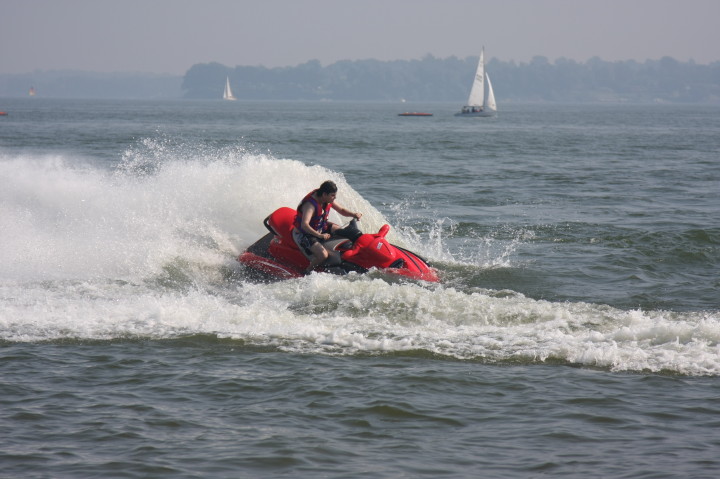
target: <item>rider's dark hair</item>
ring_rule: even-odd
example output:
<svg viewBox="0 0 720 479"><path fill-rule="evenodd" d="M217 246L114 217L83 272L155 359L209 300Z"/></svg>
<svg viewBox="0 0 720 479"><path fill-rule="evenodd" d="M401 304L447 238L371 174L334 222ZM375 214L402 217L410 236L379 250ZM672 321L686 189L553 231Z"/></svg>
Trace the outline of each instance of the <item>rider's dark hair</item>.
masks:
<svg viewBox="0 0 720 479"><path fill-rule="evenodd" d="M317 194L320 195L327 193L327 194L336 193L338 189L336 185L333 181L327 180L321 184L317 191Z"/></svg>

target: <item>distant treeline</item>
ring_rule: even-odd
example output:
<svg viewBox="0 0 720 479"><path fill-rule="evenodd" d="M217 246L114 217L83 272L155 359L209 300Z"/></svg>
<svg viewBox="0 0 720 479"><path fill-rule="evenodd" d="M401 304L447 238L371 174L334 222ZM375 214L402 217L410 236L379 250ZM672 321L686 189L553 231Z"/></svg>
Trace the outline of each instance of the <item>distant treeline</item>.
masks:
<svg viewBox="0 0 720 479"><path fill-rule="evenodd" d="M479 57L439 59L429 55L421 60L399 61L341 61L324 67L316 60L293 67L277 68L242 66L230 68L218 63L196 64L185 74L182 86L187 98L217 98L221 96L226 76L229 76L234 95L239 99L286 100L353 100L396 101L402 99L410 101L453 101L461 103L467 98ZM659 60L607 62L595 57L584 64L562 58L552 63L546 57L536 57L528 63L504 62L493 58L486 65L498 101L546 101L557 102L622 101L645 102L654 101L720 103L720 62L704 65L680 62L668 57Z"/></svg>
<svg viewBox="0 0 720 479"><path fill-rule="evenodd" d="M71 98L159 98L220 99L228 76L235 96L240 100L313 101L325 100L346 101L448 101L462 103L466 100L478 57L440 59L429 55L419 60L380 61L376 60L340 61L323 67L317 59L294 67L268 68L261 66L242 66L230 67L217 63L195 64L183 76L142 74L138 73L38 72L22 75L0 75L0 97L26 96L30 87L35 87L38 97ZM561 58L553 62L544 57L536 57L526 63L504 62L494 58L486 64L499 103L512 101L587 102L607 101L650 102L657 101L720 104L720 62L704 65L688 62L679 62L667 56L659 60L607 62L595 57L583 63Z"/></svg>

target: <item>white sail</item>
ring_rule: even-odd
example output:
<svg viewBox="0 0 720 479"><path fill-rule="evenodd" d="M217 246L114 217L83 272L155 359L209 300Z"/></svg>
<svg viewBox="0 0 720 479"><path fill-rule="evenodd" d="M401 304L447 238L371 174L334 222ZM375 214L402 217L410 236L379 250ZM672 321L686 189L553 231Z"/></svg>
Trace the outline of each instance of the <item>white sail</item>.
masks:
<svg viewBox="0 0 720 479"><path fill-rule="evenodd" d="M236 100L236 99L232 93L230 86L229 79L229 77L226 77L226 84L225 89L223 95L223 99L226 100Z"/></svg>
<svg viewBox="0 0 720 479"><path fill-rule="evenodd" d="M484 47L482 48L474 80L468 100L468 106L472 106L479 107L483 106L484 102Z"/></svg>
<svg viewBox="0 0 720 479"><path fill-rule="evenodd" d="M488 74L486 72L485 76L486 76L488 90L487 101L485 106L486 110L497 111L497 108L491 82Z"/></svg>
<svg viewBox="0 0 720 479"><path fill-rule="evenodd" d="M497 111L497 107L494 94L489 76L485 71L484 58L484 46L481 51L477 68L467 103L460 112L456 113L455 116L476 117L481 117L494 116Z"/></svg>

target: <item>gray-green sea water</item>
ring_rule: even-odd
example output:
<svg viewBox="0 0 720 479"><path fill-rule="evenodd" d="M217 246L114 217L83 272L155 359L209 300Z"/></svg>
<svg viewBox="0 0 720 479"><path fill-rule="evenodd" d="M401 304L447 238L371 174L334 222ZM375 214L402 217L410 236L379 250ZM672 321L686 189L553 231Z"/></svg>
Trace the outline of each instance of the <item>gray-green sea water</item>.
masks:
<svg viewBox="0 0 720 479"><path fill-rule="evenodd" d="M454 118L455 104L279 103L200 101L78 101L31 98L2 100L0 124L0 438L0 477L74 478L397 477L715 477L719 468L720 336L720 107L665 105L504 105L496 118ZM361 227L368 232L390 223L392 240L428 258L441 271L441 284L399 281L377 272L343 277L321 274L275 283L253 281L233 258L263 234L262 218L279 206L291 206L326 178L339 183L339 203L364 213ZM433 117L397 117L407 110L433 112Z"/></svg>

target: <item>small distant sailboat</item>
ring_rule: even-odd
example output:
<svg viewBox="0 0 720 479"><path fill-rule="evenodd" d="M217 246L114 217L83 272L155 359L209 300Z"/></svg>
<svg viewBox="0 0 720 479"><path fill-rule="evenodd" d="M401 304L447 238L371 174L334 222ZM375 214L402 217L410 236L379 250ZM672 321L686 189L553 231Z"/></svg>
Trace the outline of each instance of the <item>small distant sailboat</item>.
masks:
<svg viewBox="0 0 720 479"><path fill-rule="evenodd" d="M497 108L491 82L489 77L485 71L484 58L484 46L480 55L479 61L467 105L462 108L461 112L455 114L455 116L481 116L485 117L495 115ZM485 92L485 84L487 84L487 96Z"/></svg>
<svg viewBox="0 0 720 479"><path fill-rule="evenodd" d="M34 87L32 86L31 86L28 93L29 96L34 96L36 95L36 91Z"/></svg>
<svg viewBox="0 0 720 479"><path fill-rule="evenodd" d="M234 96L230 87L229 77L226 77L226 83L223 95L223 99L225 100L234 101L236 100L236 97Z"/></svg>

